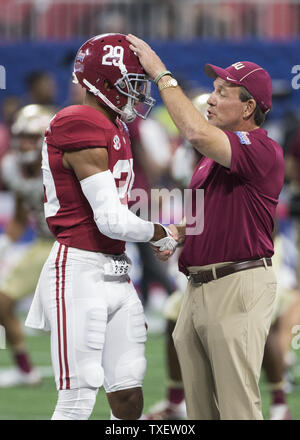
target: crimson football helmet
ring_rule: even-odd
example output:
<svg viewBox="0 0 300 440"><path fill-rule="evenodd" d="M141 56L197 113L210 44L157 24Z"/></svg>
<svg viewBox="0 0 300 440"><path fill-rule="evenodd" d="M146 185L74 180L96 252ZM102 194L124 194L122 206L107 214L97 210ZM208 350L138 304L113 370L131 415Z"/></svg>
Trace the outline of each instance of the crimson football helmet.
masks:
<svg viewBox="0 0 300 440"><path fill-rule="evenodd" d="M78 51L75 59L73 75L73 82L78 82L89 91L94 94L101 104L105 104L120 115L122 120L126 122L132 122L137 115L145 120L155 103L155 101L151 96L151 82L145 73L136 55L129 47L129 43L123 34L110 33L112 34L104 34L93 37L83 44ZM106 81L110 86L109 91L105 85Z"/></svg>

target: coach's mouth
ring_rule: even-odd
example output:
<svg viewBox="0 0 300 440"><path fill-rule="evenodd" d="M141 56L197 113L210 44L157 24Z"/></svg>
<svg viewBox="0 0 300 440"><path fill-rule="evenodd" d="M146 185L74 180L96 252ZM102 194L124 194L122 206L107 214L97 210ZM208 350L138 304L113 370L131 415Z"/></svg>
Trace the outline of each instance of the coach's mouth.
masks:
<svg viewBox="0 0 300 440"><path fill-rule="evenodd" d="M214 116L217 116L208 109L207 112L207 118L210 119Z"/></svg>

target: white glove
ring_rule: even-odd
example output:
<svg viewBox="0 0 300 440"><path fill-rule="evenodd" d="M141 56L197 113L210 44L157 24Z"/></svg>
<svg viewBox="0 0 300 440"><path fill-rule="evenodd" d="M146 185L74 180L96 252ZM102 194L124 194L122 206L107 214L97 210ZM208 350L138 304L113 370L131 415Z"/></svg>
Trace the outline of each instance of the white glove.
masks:
<svg viewBox="0 0 300 440"><path fill-rule="evenodd" d="M150 243L155 246L158 247L159 247L159 251L169 250L173 252L174 252L178 244L176 240L174 239L172 234L170 230L164 226L160 224L160 226L162 226L166 233L166 237L163 238L157 241L151 241Z"/></svg>

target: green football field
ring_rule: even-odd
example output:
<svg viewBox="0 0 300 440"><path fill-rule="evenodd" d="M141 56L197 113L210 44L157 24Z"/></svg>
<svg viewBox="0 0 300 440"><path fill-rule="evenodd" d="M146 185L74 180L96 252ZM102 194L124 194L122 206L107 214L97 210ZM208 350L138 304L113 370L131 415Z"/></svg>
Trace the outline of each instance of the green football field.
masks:
<svg viewBox="0 0 300 440"><path fill-rule="evenodd" d="M49 333L35 332L27 336L27 343L31 353L32 359L36 366L41 367L41 372L45 375L42 385L35 387L18 387L7 389L0 389L0 420L50 419L56 403L57 394L53 378L51 373L50 348ZM165 385L166 377L164 357L164 338L162 334L150 334L146 345L147 367L147 371L144 382L144 411L159 400L163 399L165 394ZM109 419L109 409L104 392L101 389L98 394L97 401L91 419L105 420ZM288 399L292 413L294 419L300 419L300 377L296 376L296 380L293 392L288 395ZM266 384L262 376L261 383L261 390L263 402L263 408L264 418L268 417L269 396ZM0 369L12 366L11 359L9 350L0 350ZM298 357L298 363L294 368L295 372L299 371L300 357Z"/></svg>

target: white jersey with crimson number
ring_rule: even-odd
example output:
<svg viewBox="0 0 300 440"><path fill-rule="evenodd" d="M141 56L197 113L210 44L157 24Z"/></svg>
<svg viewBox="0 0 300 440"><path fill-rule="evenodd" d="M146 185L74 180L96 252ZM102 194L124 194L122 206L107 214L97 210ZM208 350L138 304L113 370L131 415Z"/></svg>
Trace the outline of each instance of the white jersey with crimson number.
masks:
<svg viewBox="0 0 300 440"><path fill-rule="evenodd" d="M108 166L115 179L121 201L127 204L131 188L134 180L132 155L128 133L126 125L118 119L113 123L97 110L89 106L83 105L74 105L65 108L57 113L51 122L44 141L42 166L43 172L44 196L44 206L46 219L50 230L56 238L59 243L75 248L107 254L122 254L125 249L125 242L109 238L100 232L93 218L93 211L83 193L79 182L73 170L67 169L63 164L63 153L89 148L95 148L99 147L106 148L108 153Z"/></svg>

